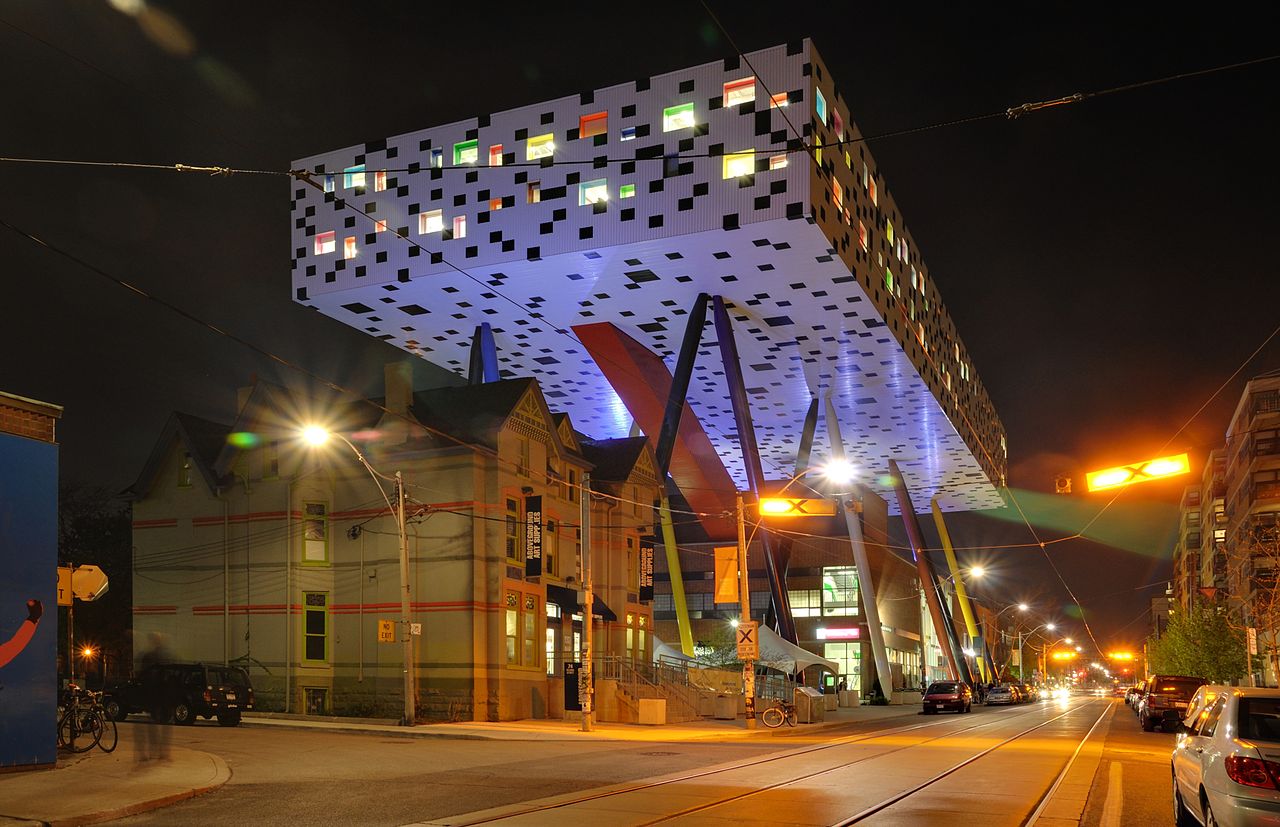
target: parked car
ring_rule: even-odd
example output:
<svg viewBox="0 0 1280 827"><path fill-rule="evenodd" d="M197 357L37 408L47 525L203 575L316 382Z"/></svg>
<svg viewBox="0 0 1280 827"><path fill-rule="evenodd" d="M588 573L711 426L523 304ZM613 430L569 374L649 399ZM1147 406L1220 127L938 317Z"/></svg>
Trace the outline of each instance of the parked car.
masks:
<svg viewBox="0 0 1280 827"><path fill-rule="evenodd" d="M1179 743L1186 737L1186 733L1195 729L1216 698L1230 690L1231 686L1215 684L1205 684L1197 689L1190 701L1182 720L1182 726L1178 728L1178 739Z"/></svg>
<svg viewBox="0 0 1280 827"><path fill-rule="evenodd" d="M1137 702L1145 690L1146 681L1142 680L1129 687L1126 693L1125 702L1133 708L1136 714L1136 708Z"/></svg>
<svg viewBox="0 0 1280 827"><path fill-rule="evenodd" d="M1138 718L1144 731L1152 731L1158 726L1164 731L1171 731L1180 724L1187 711L1190 701L1200 687L1208 683L1207 679L1189 676L1157 675L1150 679L1145 693L1139 703Z"/></svg>
<svg viewBox="0 0 1280 827"><path fill-rule="evenodd" d="M223 726L235 726L240 723L242 712L253 708L253 690L248 676L243 668L199 663L162 663L149 666L135 677L104 692L104 702L108 715L121 722L131 713L146 712L161 721L185 725L194 723L197 717L214 718Z"/></svg>
<svg viewBox="0 0 1280 827"><path fill-rule="evenodd" d="M1171 757L1175 822L1180 827L1197 824L1231 826L1275 823L1280 817L1280 689L1228 688L1218 696L1179 742Z"/></svg>
<svg viewBox="0 0 1280 827"><path fill-rule="evenodd" d="M1018 681L1011 684L1017 691L1019 703L1029 702L1034 699L1033 691L1031 687L1025 683Z"/></svg>
<svg viewBox="0 0 1280 827"><path fill-rule="evenodd" d="M951 709L959 713L967 713L971 711L972 701L972 690L965 682L944 681L931 684L923 696L923 714L934 714L940 711Z"/></svg>
<svg viewBox="0 0 1280 827"><path fill-rule="evenodd" d="M986 705L995 705L1012 704L1017 703L1017 691L1011 684L999 684L989 690L986 697Z"/></svg>

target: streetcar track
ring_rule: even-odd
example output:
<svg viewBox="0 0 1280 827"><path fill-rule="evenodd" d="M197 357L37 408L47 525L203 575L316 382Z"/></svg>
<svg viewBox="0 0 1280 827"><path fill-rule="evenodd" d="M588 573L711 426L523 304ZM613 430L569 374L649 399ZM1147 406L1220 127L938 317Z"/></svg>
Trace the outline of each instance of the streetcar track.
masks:
<svg viewBox="0 0 1280 827"><path fill-rule="evenodd" d="M1051 800L1054 794L1061 785L1072 768L1087 742L1104 719L1114 712L1115 708L1114 702L1108 706L1081 740L1061 771L1054 781L1038 801L1036 807L1031 814L1023 823L1025 827L1032 827L1036 824Z"/></svg>
<svg viewBox="0 0 1280 827"><path fill-rule="evenodd" d="M448 825L452 827L469 827L577 805L588 802L666 786L825 751L847 745L871 741L902 733L938 726L950 722L941 720L873 731L753 759L748 759L723 766L690 772L656 781L642 781L601 791L591 792L564 800L532 805L520 809L506 810L475 819L468 819L466 814L438 818L425 823L432 825ZM978 729L1000 724L1042 711L1039 707L1011 716L1001 716L995 720L963 727L923 741L861 758L843 765L848 765ZM694 812L790 784L835 768L829 768L803 777L795 778L730 799L722 800L688 812ZM1030 732L1082 708L1086 705L1087 701L1023 733ZM649 824L684 816L688 811L663 817Z"/></svg>

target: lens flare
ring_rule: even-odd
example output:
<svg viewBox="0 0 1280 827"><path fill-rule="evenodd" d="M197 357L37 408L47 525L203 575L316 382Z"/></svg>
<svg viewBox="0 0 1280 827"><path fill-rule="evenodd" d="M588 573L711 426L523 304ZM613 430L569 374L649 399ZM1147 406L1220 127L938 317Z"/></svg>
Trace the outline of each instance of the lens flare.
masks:
<svg viewBox="0 0 1280 827"><path fill-rule="evenodd" d="M228 444L241 449L250 449L256 447L261 444L262 440L260 436L251 432L232 432L227 437Z"/></svg>

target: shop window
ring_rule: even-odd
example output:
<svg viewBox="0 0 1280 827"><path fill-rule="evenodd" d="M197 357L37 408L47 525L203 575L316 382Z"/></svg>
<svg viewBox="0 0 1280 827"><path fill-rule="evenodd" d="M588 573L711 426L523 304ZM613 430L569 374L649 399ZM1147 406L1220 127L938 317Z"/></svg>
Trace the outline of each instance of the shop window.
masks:
<svg viewBox="0 0 1280 827"><path fill-rule="evenodd" d="M823 649L823 657L838 663L838 676L844 681L847 689L860 690L861 660L861 642L840 642L838 643L825 643Z"/></svg>
<svg viewBox="0 0 1280 827"><path fill-rule="evenodd" d="M377 192L386 190L387 186L387 174L386 170L379 170L374 173L374 191Z"/></svg>
<svg viewBox="0 0 1280 827"><path fill-rule="evenodd" d="M326 592L304 592L304 643L303 660L310 662L328 662L328 613Z"/></svg>
<svg viewBox="0 0 1280 827"><path fill-rule="evenodd" d="M620 134L620 141L628 141L636 138L636 128L633 126L622 127Z"/></svg>
<svg viewBox="0 0 1280 827"><path fill-rule="evenodd" d="M303 539L302 560L303 564L323 565L328 563L329 520L327 513L327 504L322 502L305 502L303 509Z"/></svg>
<svg viewBox="0 0 1280 827"><path fill-rule="evenodd" d="M356 257L358 250L356 237L352 236L344 238L343 253L344 259L352 259Z"/></svg>
<svg viewBox="0 0 1280 827"><path fill-rule="evenodd" d="M723 104L727 107L734 106L745 103L753 102L755 98L755 78L751 77L735 81L726 82L723 87Z"/></svg>
<svg viewBox="0 0 1280 827"><path fill-rule="evenodd" d="M190 453L184 452L180 461L177 480L178 487L190 487L192 480L192 458Z"/></svg>
<svg viewBox="0 0 1280 827"><path fill-rule="evenodd" d="M430 149L431 166L438 168L443 168L443 149L438 147Z"/></svg>
<svg viewBox="0 0 1280 827"><path fill-rule="evenodd" d="M729 179L754 174L754 151L744 151L724 155L722 166L722 179Z"/></svg>
<svg viewBox="0 0 1280 827"><path fill-rule="evenodd" d="M540 186L539 182L529 182L527 186L527 203L540 203Z"/></svg>
<svg viewBox="0 0 1280 827"><path fill-rule="evenodd" d="M554 141L554 135L551 133L541 135L529 138L526 144L526 160L538 160L544 158L549 158L553 156L555 148Z"/></svg>
<svg viewBox="0 0 1280 827"><path fill-rule="evenodd" d="M502 166L503 162L503 148L502 144L490 145L489 152L489 166L493 167Z"/></svg>
<svg viewBox="0 0 1280 827"><path fill-rule="evenodd" d="M505 624L506 663L510 665L518 665L520 650L519 640L520 634L520 597L518 592L505 592L504 602Z"/></svg>
<svg viewBox="0 0 1280 827"><path fill-rule="evenodd" d="M478 160L478 140L470 140L453 144L453 165L476 164Z"/></svg>
<svg viewBox="0 0 1280 827"><path fill-rule="evenodd" d="M314 254L319 255L334 253L336 249L336 231L329 231L317 234L314 239Z"/></svg>
<svg viewBox="0 0 1280 827"><path fill-rule="evenodd" d="M422 235L441 232L444 227L444 223L442 211L438 209L420 213L418 217L419 221L418 232Z"/></svg>
<svg viewBox="0 0 1280 827"><path fill-rule="evenodd" d="M665 108L663 112L663 131L667 132L694 127L694 103L684 103L676 106Z"/></svg>
<svg viewBox="0 0 1280 827"><path fill-rule="evenodd" d="M779 108L789 106L789 100L788 93L784 92L771 95L770 108Z"/></svg>
<svg viewBox="0 0 1280 827"><path fill-rule="evenodd" d="M607 179L597 179L589 182L584 182L579 185L579 206L583 206L600 202L604 202L608 200Z"/></svg>
<svg viewBox="0 0 1280 827"><path fill-rule="evenodd" d="M771 171L785 168L788 166L788 158L786 154L778 154L770 157L769 164L769 168Z"/></svg>
<svg viewBox="0 0 1280 827"><path fill-rule="evenodd" d="M607 112L600 112L580 117L579 138L588 138L607 133Z"/></svg>
<svg viewBox="0 0 1280 827"><path fill-rule="evenodd" d="M357 165L344 169L344 188L348 189L365 186L365 165Z"/></svg>
<svg viewBox="0 0 1280 827"><path fill-rule="evenodd" d="M456 216L453 220L453 238L458 239L466 237L467 231L467 220L465 216Z"/></svg>
<svg viewBox="0 0 1280 827"><path fill-rule="evenodd" d="M815 113L820 123L827 125L827 104L825 98L820 90L815 87Z"/></svg>
<svg viewBox="0 0 1280 827"><path fill-rule="evenodd" d="M538 617L537 609L538 599L534 594L521 595L519 592L507 591L504 598L506 658L507 665L537 666L536 633Z"/></svg>
<svg viewBox="0 0 1280 827"><path fill-rule="evenodd" d="M536 609L538 600L534 594L524 594L522 603L521 664L527 666L537 666L537 661L535 645L537 622L538 618Z"/></svg>
<svg viewBox="0 0 1280 827"><path fill-rule="evenodd" d="M507 560L514 562L523 562L523 555L524 545L520 542L521 534L522 516L519 509L521 504L514 498L505 498L505 552Z"/></svg>
<svg viewBox="0 0 1280 827"><path fill-rule="evenodd" d="M619 190L619 198L629 198L635 196L635 184L623 184Z"/></svg>

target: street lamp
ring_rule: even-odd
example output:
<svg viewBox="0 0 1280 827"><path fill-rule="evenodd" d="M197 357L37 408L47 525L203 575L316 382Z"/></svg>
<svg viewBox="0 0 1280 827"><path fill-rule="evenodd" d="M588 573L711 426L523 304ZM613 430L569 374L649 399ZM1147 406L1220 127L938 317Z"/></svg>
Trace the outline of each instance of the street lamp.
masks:
<svg viewBox="0 0 1280 827"><path fill-rule="evenodd" d="M331 437L336 437L351 449L360 463L370 474L391 513L396 516L399 545L399 556L401 591L401 608L399 622L403 647L402 660L404 702L403 716L400 722L401 726L413 726L417 718L412 675L413 651L409 609L410 587L408 568L408 548L405 515L406 500L402 474L399 470L392 477L378 471L371 465L359 448L343 435L317 425L309 425L302 430L301 435L305 442L315 448L327 443ZM393 482L397 504L393 505L382 481Z"/></svg>

